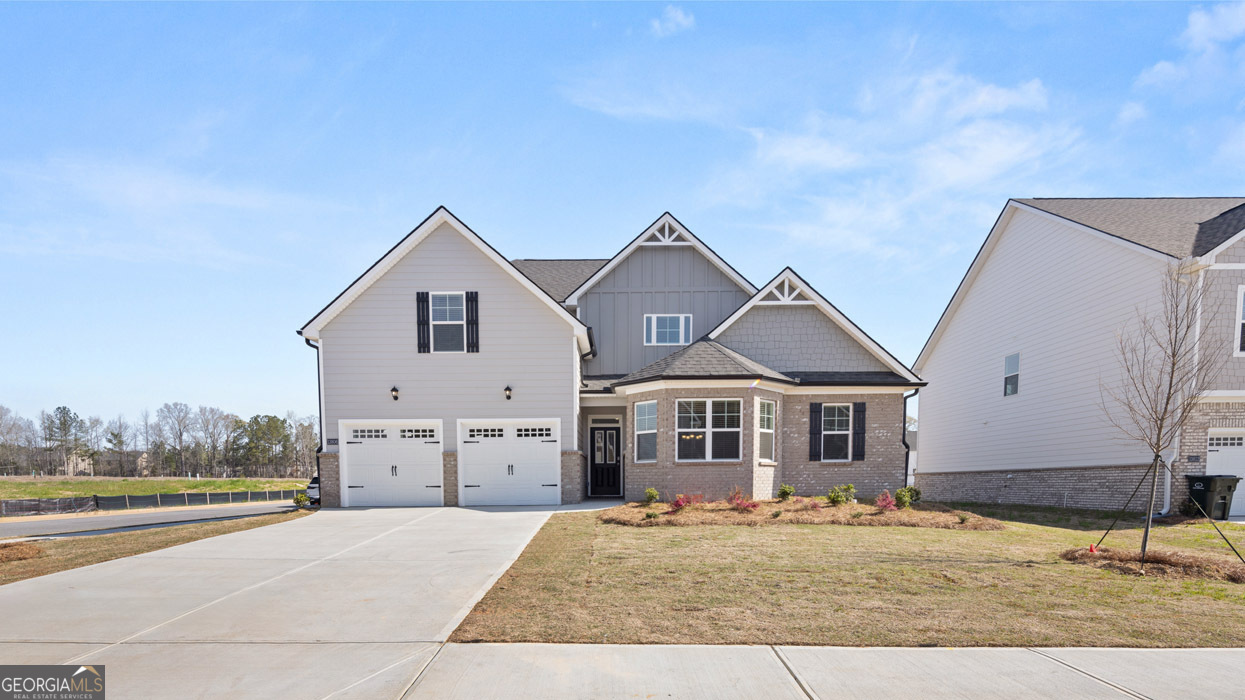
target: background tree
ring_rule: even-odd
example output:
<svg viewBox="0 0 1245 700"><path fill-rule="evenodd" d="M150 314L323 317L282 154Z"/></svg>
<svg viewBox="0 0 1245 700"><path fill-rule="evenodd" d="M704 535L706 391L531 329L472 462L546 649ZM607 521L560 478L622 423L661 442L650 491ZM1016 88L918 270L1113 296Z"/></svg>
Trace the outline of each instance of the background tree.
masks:
<svg viewBox="0 0 1245 700"><path fill-rule="evenodd" d="M116 459L116 475L121 476L126 475L126 453L133 447L131 443L132 429L123 416L119 415L107 425L106 439L109 452L113 454Z"/></svg>
<svg viewBox="0 0 1245 700"><path fill-rule="evenodd" d="M158 423L176 452L176 460L170 463L166 458L166 464L174 467L179 474L185 474L185 452L186 442L192 429L194 418L189 406L181 402L165 403L157 412Z"/></svg>
<svg viewBox="0 0 1245 700"><path fill-rule="evenodd" d="M196 415L196 428L203 441L207 458L206 463L207 468L210 473L214 472L219 460L220 454L230 427L230 416L217 407L200 406Z"/></svg>
<svg viewBox="0 0 1245 700"><path fill-rule="evenodd" d="M1143 573L1151 526L1160 467L1169 469L1163 457L1192 416L1222 365L1225 354L1220 352L1200 352L1197 343L1201 310L1204 286L1200 274L1177 263L1169 267L1162 279L1160 300L1157 308L1139 309L1134 325L1117 335L1116 352L1121 374L1119 383L1101 383L1104 408L1108 421L1126 437L1143 445L1152 457L1149 471L1150 493L1141 548L1141 565Z"/></svg>

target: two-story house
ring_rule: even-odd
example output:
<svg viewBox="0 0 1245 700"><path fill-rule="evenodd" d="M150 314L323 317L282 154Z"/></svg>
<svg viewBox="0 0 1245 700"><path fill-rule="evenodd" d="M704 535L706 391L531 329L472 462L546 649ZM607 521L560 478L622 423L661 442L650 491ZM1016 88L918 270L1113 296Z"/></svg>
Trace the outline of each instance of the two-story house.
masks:
<svg viewBox="0 0 1245 700"><path fill-rule="evenodd" d="M609 259L508 260L444 208L439 208L298 331L317 352L323 439L319 463L323 503L328 506L559 504L595 497L640 499L648 486L671 498L678 492L720 499L735 486L758 497L771 497L780 483L789 483L805 494L821 493L836 484L853 483L865 494L901 487L905 483L904 397L923 382L788 267L759 289L667 213Z"/></svg>
<svg viewBox="0 0 1245 700"><path fill-rule="evenodd" d="M1121 380L1116 338L1143 309L1159 309L1163 277L1178 262L1192 284L1203 285L1198 352L1218 354L1225 362L1214 386L1208 386L1197 413L1168 457L1174 475L1163 469L1155 509L1165 511L1187 499L1186 474L1245 474L1245 198L1148 198L1144 199L1021 199L1008 202L913 366L931 385L920 392L921 451L915 479L927 498L1097 508L1121 508L1152 461L1144 447L1128 440L1107 420L1105 410L1119 410L1101 389ZM1237 498L1232 513L1245 515L1245 499ZM1132 507L1143 510L1146 498L1138 496Z"/></svg>

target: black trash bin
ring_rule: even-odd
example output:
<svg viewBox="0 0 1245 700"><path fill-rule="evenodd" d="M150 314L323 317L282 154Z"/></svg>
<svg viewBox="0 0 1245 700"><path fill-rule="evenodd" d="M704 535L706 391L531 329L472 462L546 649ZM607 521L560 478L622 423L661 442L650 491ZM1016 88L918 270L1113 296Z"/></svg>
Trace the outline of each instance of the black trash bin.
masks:
<svg viewBox="0 0 1245 700"><path fill-rule="evenodd" d="M1215 520L1227 520L1231 509L1232 499L1238 483L1241 479L1235 476L1227 475L1186 475L1190 497L1199 504L1205 513Z"/></svg>

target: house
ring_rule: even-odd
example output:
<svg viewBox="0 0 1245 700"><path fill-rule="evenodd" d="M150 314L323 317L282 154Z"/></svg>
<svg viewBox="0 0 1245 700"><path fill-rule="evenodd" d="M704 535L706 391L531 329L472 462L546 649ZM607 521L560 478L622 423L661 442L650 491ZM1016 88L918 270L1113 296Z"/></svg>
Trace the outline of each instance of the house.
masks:
<svg viewBox="0 0 1245 700"><path fill-rule="evenodd" d="M330 506L552 504L577 502L589 497L641 499L646 488L720 498L736 487L760 497L770 497L782 482L810 495L850 481L864 494L902 487L905 480L904 397L923 382L788 267L758 289L667 212L610 259L508 260L447 210L440 207L298 331L317 352L323 444L319 462L323 503Z"/></svg>
<svg viewBox="0 0 1245 700"><path fill-rule="evenodd" d="M931 383L920 394L921 455L915 481L930 499L1036 504L1103 509L1122 507L1152 461L1145 447L1126 440L1107 420L1101 387L1121 380L1116 337L1143 307L1159 308L1163 276L1179 261L1190 283L1205 285L1199 319L1199 352L1221 355L1226 364L1168 458L1176 477L1163 472L1154 508L1165 511L1187 499L1186 474L1227 473L1245 476L1245 315L1245 198L1150 198L1142 199L1021 199L1008 201L913 367ZM1238 499L1233 512L1245 514L1245 499ZM1132 507L1144 509L1146 497L1137 497Z"/></svg>

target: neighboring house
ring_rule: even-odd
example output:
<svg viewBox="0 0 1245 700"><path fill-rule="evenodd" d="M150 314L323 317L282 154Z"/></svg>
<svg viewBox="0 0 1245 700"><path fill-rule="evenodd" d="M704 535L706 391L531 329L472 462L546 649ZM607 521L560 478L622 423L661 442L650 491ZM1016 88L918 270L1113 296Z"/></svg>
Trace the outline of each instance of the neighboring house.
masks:
<svg viewBox="0 0 1245 700"><path fill-rule="evenodd" d="M923 382L788 268L759 290L667 213L609 260L508 260L442 207L397 244L298 332L317 350L324 446L319 461L323 502L328 506L550 504L576 502L590 496L638 499L652 486L671 499L677 492L721 498L735 486L758 497L770 497L784 481L810 496L849 481L865 494L905 485L904 396Z"/></svg>
<svg viewBox="0 0 1245 700"><path fill-rule="evenodd" d="M1245 198L1160 198L1156 199L1025 199L1008 201L913 367L932 383L920 393L921 454L915 482L929 499L1021 503L1090 508L1121 508L1152 460L1143 446L1126 440L1106 419L1100 385L1119 381L1120 365L1116 353L1117 337L1143 308L1159 309L1162 279L1175 261L1183 261L1192 283L1205 285L1198 351L1224 356L1225 366L1170 456L1175 478L1163 474L1155 508L1165 510L1187 499L1186 474L1227 473L1245 476L1245 306ZM1245 514L1245 499L1238 499L1233 512ZM1137 497L1132 506L1143 510L1146 497Z"/></svg>

